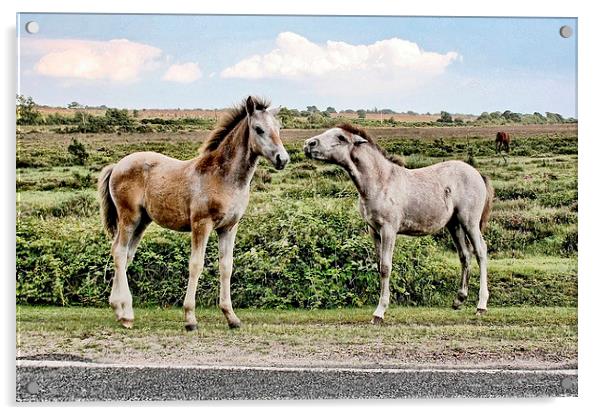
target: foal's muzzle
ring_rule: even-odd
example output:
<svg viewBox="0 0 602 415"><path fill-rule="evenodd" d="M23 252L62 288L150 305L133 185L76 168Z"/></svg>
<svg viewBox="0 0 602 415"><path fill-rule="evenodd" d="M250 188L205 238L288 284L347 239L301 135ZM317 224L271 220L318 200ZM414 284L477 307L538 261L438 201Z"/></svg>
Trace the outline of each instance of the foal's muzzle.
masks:
<svg viewBox="0 0 602 415"><path fill-rule="evenodd" d="M303 149L304 153L308 158L312 158L311 148L312 150L312 148L317 146L318 142L317 139L312 138L305 141Z"/></svg>
<svg viewBox="0 0 602 415"><path fill-rule="evenodd" d="M277 170L282 170L288 163L290 159L287 153L286 152L284 153L280 153L276 155L274 164Z"/></svg>

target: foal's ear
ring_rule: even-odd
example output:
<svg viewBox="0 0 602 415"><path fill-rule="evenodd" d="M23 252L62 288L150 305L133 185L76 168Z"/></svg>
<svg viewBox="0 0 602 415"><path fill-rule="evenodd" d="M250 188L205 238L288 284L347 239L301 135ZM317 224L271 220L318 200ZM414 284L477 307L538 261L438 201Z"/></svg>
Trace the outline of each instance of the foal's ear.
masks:
<svg viewBox="0 0 602 415"><path fill-rule="evenodd" d="M255 111L255 102L252 96L249 96L246 101L245 106L248 117L249 116L253 115L253 114Z"/></svg>
<svg viewBox="0 0 602 415"><path fill-rule="evenodd" d="M355 145L357 145L368 142L367 140L360 136L355 134L353 134L352 137L352 143Z"/></svg>

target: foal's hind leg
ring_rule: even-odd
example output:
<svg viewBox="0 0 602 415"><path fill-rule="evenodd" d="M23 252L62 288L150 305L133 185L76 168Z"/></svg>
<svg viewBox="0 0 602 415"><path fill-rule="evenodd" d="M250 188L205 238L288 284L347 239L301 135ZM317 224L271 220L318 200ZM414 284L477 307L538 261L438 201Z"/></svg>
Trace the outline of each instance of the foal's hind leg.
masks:
<svg viewBox="0 0 602 415"><path fill-rule="evenodd" d="M489 296L487 270L488 261L487 256L487 246L482 236L478 222L468 226L465 230L475 251L480 271L480 280L479 299L477 307L477 314L484 314L487 309L487 304Z"/></svg>
<svg viewBox="0 0 602 415"><path fill-rule="evenodd" d="M466 299L468 295L468 290L469 272L471 256L471 252L466 239L466 235L456 218L447 226L455 246L457 250L462 267L461 282L456 298L453 303L452 307L455 309L459 309L462 304Z"/></svg>
<svg viewBox="0 0 602 415"><path fill-rule="evenodd" d="M380 268L381 245L381 240L380 235L375 229L370 226L368 226L368 230L371 237L375 246L375 250L378 268L379 270Z"/></svg>
<svg viewBox="0 0 602 415"><path fill-rule="evenodd" d="M197 330L197 322L195 314L196 298L196 294L198 279L203 270L205 253L206 247L212 227L210 222L201 221L192 224L191 246L192 244L189 266L189 280L183 306L185 317L185 327L187 331Z"/></svg>
<svg viewBox="0 0 602 415"><path fill-rule="evenodd" d="M144 217L143 216L135 229L131 238L128 246L127 261L127 266L129 267L133 260L138 246L146 229L151 222L150 218Z"/></svg>
<svg viewBox="0 0 602 415"><path fill-rule="evenodd" d="M128 247L136 226L133 224L120 221L118 225L118 230L112 246L112 253L115 265L115 272L109 302L115 313L117 319L125 328L131 328L133 324L134 316L132 305L132 297L129 288L126 273L128 254Z"/></svg>

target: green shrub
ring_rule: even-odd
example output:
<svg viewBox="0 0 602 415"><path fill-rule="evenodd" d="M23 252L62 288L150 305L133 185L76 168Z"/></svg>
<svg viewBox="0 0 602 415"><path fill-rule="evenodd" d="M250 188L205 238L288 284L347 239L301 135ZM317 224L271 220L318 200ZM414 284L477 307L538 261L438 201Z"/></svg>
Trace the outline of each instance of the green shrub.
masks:
<svg viewBox="0 0 602 415"><path fill-rule="evenodd" d="M86 161L89 157L89 154L86 149L84 144L79 141L75 138L73 138L67 149L69 154L73 156L75 164L84 165Z"/></svg>
<svg viewBox="0 0 602 415"><path fill-rule="evenodd" d="M244 218L236 241L232 296L236 307L333 307L372 304L378 300L379 283L372 242L358 216L350 218L345 209L336 205L317 216L314 210L298 204L294 210L279 208L267 214ZM17 233L17 298L20 303L37 304L105 304L110 287L108 280L113 273L109 253L111 244L104 236L95 216L93 220L63 219L62 226L56 226L56 219L19 221ZM188 277L189 235L156 229L143 239L135 260L129 269L130 284L137 303L181 305ZM394 260L392 295L395 301L406 304L429 304L436 299L450 295L450 290L439 292L438 282L434 282L443 264L432 256L436 244L429 238L400 238ZM199 284L199 303L207 306L217 304L218 276L216 240L213 236L207 251L206 268Z"/></svg>

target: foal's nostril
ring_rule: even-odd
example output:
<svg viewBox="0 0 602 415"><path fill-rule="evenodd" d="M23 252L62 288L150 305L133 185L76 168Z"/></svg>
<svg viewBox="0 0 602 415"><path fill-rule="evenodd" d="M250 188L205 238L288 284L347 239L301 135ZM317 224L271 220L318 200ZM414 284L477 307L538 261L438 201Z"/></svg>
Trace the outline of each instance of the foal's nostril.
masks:
<svg viewBox="0 0 602 415"><path fill-rule="evenodd" d="M278 170L282 170L285 166L288 160L283 160L280 154L277 154L276 157L276 166L275 166Z"/></svg>
<svg viewBox="0 0 602 415"><path fill-rule="evenodd" d="M317 140L313 140L315 141L311 141L307 144L311 147L315 147L317 144Z"/></svg>

